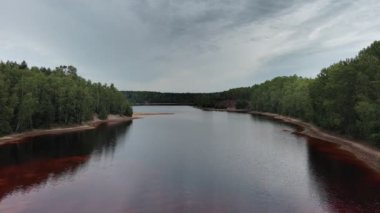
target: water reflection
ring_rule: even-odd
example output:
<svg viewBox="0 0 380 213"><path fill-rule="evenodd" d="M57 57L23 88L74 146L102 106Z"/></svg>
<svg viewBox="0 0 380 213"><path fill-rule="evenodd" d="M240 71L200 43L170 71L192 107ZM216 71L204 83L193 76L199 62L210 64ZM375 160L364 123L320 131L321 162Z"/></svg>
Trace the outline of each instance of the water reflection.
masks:
<svg viewBox="0 0 380 213"><path fill-rule="evenodd" d="M57 136L55 135L37 137L28 139L28 142L22 143L1 145L0 150L0 200L9 194L21 191L26 191L48 182L53 182L65 178L69 178L77 173L86 166L90 158L106 156L112 157L113 154L119 142L125 140L119 140L122 136L126 134L129 127L130 123L115 124L111 127L107 125L103 125L95 129L82 132L75 132Z"/></svg>
<svg viewBox="0 0 380 213"><path fill-rule="evenodd" d="M308 141L309 142L308 151L309 169L315 185L315 190L319 191L320 195L331 212L377 212L380 208L380 179L377 173L367 167L350 153L346 151L339 149L338 145L325 142L317 139L309 138Z"/></svg>
<svg viewBox="0 0 380 213"><path fill-rule="evenodd" d="M130 126L103 127L95 131L56 136L43 137L24 144L10 145L0 148L0 193L1 199L0 212L27 212L50 213L54 207L54 213L79 212L277 212L374 212L379 208L379 181L373 173L345 151L341 151L334 145L291 134L295 129L291 126L239 113L205 112L191 107L175 107L153 107L150 111L161 111L174 112L174 115L160 116L151 116L137 120ZM149 112L150 108L144 107L137 111ZM129 133L124 136L127 128Z"/></svg>

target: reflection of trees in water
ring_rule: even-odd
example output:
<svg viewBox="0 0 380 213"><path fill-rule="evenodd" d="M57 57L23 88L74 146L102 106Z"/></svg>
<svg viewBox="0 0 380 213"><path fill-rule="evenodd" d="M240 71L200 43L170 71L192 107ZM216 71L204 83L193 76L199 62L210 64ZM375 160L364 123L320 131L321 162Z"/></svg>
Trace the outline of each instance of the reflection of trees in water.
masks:
<svg viewBox="0 0 380 213"><path fill-rule="evenodd" d="M327 207L334 212L372 212L376 209L380 209L380 179L376 173L365 166L355 158L352 154L337 148L337 145L328 143L314 139L309 139L310 144L308 147L308 156L310 173L314 181L315 187Z"/></svg>
<svg viewBox="0 0 380 213"><path fill-rule="evenodd" d="M68 177L72 176L85 167L90 157L102 155L113 155L118 143L125 140L117 140L127 133L130 123L126 123L110 126L104 125L92 130L81 132L77 132L59 135L54 135L31 138L28 142L16 144L8 144L0 147L0 200L8 194L15 191L24 190L29 190L39 185L52 181L56 181L64 177Z"/></svg>

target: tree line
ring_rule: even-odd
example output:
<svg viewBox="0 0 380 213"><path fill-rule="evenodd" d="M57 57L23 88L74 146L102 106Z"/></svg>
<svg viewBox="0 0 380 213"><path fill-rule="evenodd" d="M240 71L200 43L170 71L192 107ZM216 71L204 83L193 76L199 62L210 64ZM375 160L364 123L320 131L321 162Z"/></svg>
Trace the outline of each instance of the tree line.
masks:
<svg viewBox="0 0 380 213"><path fill-rule="evenodd" d="M57 125L75 124L90 120L96 115L101 119L105 119L110 114L115 114L131 116L132 109L122 93L117 90L113 84L109 85L98 83L94 83L77 75L77 69L72 66L61 66L54 69L33 67L29 68L25 62L19 63L7 61L9 62L0 62L0 135L24 131L37 128L47 128Z"/></svg>
<svg viewBox="0 0 380 213"><path fill-rule="evenodd" d="M367 48L363 49L355 58L344 60L322 70L315 79L309 79L296 76L286 77L278 77L274 79L252 87L251 108L253 110L271 112L295 117L312 122L323 128L343 134L371 141L380 145L380 42L376 41Z"/></svg>
<svg viewBox="0 0 380 213"><path fill-rule="evenodd" d="M211 93L168 93L145 91L123 91L125 97L129 100L131 104L137 105L152 104L172 104L191 105L201 107L210 108L214 108L223 109L233 105L235 108L235 104L239 108L246 108L249 104L249 100L251 96L251 91L250 87L243 87L241 88L237 88L231 89L227 91Z"/></svg>
<svg viewBox="0 0 380 213"><path fill-rule="evenodd" d="M130 103L135 105L154 104L176 104L191 105L199 94L195 93L164 93L160 92L144 91L122 91L125 96L130 102Z"/></svg>

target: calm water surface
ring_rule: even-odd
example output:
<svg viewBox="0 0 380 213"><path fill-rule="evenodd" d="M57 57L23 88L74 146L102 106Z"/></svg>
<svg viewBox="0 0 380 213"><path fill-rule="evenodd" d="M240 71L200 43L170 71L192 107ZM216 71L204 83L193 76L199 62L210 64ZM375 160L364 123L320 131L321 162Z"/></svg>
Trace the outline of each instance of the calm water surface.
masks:
<svg viewBox="0 0 380 213"><path fill-rule="evenodd" d="M248 212L380 212L380 178L348 153L338 150L335 145L295 135L293 127L245 114L218 112L206 112L190 107L174 106L134 107L135 112L174 112L174 115L151 116L128 123L101 127L97 129L84 132L32 138L24 143L0 146L0 212L34 212L38 213L63 212Z"/></svg>

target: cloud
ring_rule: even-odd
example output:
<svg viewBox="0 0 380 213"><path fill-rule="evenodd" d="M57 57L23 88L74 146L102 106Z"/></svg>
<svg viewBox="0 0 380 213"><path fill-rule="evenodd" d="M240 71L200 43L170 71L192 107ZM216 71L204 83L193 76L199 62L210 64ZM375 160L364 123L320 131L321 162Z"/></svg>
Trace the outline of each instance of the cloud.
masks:
<svg viewBox="0 0 380 213"><path fill-rule="evenodd" d="M160 0L69 0L65 1L51 0L35 0L31 1L11 0L1 0L3 11L0 15L0 60L26 60L33 65L54 67L63 64L71 64L78 67L80 74L92 80L110 83L114 82L117 87L124 90L192 91L216 91L241 86L248 86L271 78L275 76L296 74L306 76L315 76L322 68L347 57L353 57L359 50L378 38L380 31L380 21L377 17L380 7L380 3L374 0L341 1L323 0L314 1L298 0L287 1L263 0L192 0L182 1Z"/></svg>

